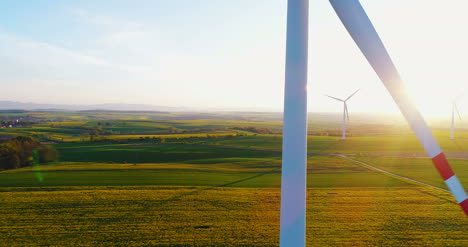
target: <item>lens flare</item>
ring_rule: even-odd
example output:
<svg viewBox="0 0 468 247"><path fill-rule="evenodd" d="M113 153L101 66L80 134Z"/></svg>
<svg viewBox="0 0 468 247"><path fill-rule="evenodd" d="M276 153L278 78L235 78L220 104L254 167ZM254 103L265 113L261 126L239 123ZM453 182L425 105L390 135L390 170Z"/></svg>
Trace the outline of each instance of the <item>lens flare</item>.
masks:
<svg viewBox="0 0 468 247"><path fill-rule="evenodd" d="M33 170L36 178L38 182L42 182L43 181L43 177L41 171L39 159L39 154L37 150L34 150L33 153L32 160Z"/></svg>

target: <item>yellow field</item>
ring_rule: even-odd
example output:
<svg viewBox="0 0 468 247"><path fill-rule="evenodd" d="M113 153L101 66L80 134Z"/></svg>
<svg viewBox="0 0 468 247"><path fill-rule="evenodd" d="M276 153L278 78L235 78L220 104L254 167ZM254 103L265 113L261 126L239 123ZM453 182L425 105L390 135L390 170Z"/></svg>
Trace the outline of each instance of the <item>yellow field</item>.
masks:
<svg viewBox="0 0 468 247"><path fill-rule="evenodd" d="M268 189L148 186L137 187L128 186L124 187L80 187L30 188L0 188L0 233L3 239L0 246L23 246L36 245L61 246L277 246L279 234L279 189ZM467 246L466 230L468 226L466 219L448 194L428 189L412 187L408 188L344 188L308 189L307 246Z"/></svg>
<svg viewBox="0 0 468 247"><path fill-rule="evenodd" d="M97 163L81 162L62 162L58 164L35 167L27 167L20 170L24 173L33 171L46 172L50 171L54 172L58 171L62 172L66 171L75 172L92 170L93 171L107 171L111 170L116 171L129 171L133 170L137 171L154 170L170 170L175 171L180 170L199 171L222 172L249 172L262 173L274 171L278 171L280 165L280 161L273 161L270 159L255 159L255 160L243 158L237 158L232 162L228 163L196 164L174 163L143 163L135 164L131 163L127 164ZM272 165L274 164L278 167L273 167L269 165L264 167L260 167L257 164L261 162L267 162ZM1 173L3 174L8 173L17 173L19 170L6 170ZM257 165L253 170L252 166Z"/></svg>
<svg viewBox="0 0 468 247"><path fill-rule="evenodd" d="M281 129L281 123L277 121L258 122L226 120L177 120L125 121L120 120L98 120L45 123L39 126L2 130L3 134L13 133L38 136L49 142L56 142L55 146L60 152L60 161L43 165L0 172L0 246L278 246L279 228L281 166L282 136L245 131L242 127L270 128L278 133ZM425 158L421 145L407 127L401 130L376 126L368 135L369 126L350 128L350 137L344 141L338 136L317 135L334 131L327 123L316 123L314 127L318 134L308 136L308 165L307 246L468 246L468 221L449 193L380 173L338 156L323 155L327 153L341 153L393 173L444 188L444 184L429 159ZM468 132L457 132L457 140L449 140L447 131L435 131L434 134L447 154L461 182L466 186L468 170L468 155L465 148L468 144ZM91 138L89 134L98 127L110 131ZM82 120L78 113L72 113L71 119ZM139 120L148 119L144 114Z"/></svg>

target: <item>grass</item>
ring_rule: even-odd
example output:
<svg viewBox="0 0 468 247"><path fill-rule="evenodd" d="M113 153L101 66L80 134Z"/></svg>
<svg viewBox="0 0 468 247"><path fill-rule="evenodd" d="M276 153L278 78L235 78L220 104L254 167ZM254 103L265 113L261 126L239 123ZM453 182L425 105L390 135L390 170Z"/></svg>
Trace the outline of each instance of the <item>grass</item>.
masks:
<svg viewBox="0 0 468 247"><path fill-rule="evenodd" d="M213 136L218 136L235 135L236 133L237 132L227 131L205 131L201 133L194 133L174 134L170 134L150 135L151 134L145 135L141 134L123 135L115 135L105 136L106 139L113 140L131 139L144 138L179 138L181 139L193 137L200 137L204 138L208 135Z"/></svg>
<svg viewBox="0 0 468 247"><path fill-rule="evenodd" d="M230 129L238 127L243 128L247 127L266 128L278 132L282 129L282 121L258 121L225 120L219 119L165 120L150 116L161 116L166 114L126 113L114 113L110 112L80 113L53 112L48 113L31 113L32 116L43 118L50 118L54 116L66 119L66 121L45 123L27 128L0 129L0 135L28 135L43 136L47 139L68 142L75 142L85 139L89 141L89 137L82 136L90 131L81 127L91 128L98 127L99 122L104 130L113 132L113 135L105 135L99 136L112 141L124 141L148 137L173 138L205 137L208 135L221 137L197 141L209 144L243 147L271 149L281 149L281 135L263 135L228 138L222 138L222 136L240 133L250 135L255 133ZM309 136L309 152L371 153L383 152L388 153L411 153L424 152L418 141L408 128L403 126L392 127L373 124L367 124L356 123L349 126L349 138L344 142L337 136ZM453 141L448 138L449 132L437 130L434 134L445 151L462 151L464 146L468 145L468 131L460 129L457 133L457 140ZM319 122L310 122L309 130L313 132L339 132L340 126L330 122ZM182 134L185 130L193 133ZM141 118L145 120L137 120Z"/></svg>
<svg viewBox="0 0 468 247"><path fill-rule="evenodd" d="M280 161L278 152L189 145L113 147L62 150L76 158L82 155L98 160L129 149L142 154L166 153L167 163L144 163L132 164L66 161L34 168L26 168L0 172L0 233L5 246L47 245L54 246L72 245L81 246L277 246L279 230L279 209ZM308 197L307 232L308 246L462 246L466 244L464 233L468 224L450 194L399 180L362 167L348 160L335 156L310 156L308 162ZM204 154L190 159L185 155L199 152Z"/></svg>
<svg viewBox="0 0 468 247"><path fill-rule="evenodd" d="M358 160L380 168L393 173L407 177L439 187L446 189L446 185L429 158L394 157L378 156L358 156L353 158ZM449 159L449 162L461 183L465 185L465 189L468 185L468 160L460 159Z"/></svg>
<svg viewBox="0 0 468 247"><path fill-rule="evenodd" d="M281 166L281 135L257 135L226 138L205 138L196 145L180 144L161 144L63 143L55 145L61 152L61 161L47 165L0 172L0 246L249 246L278 246ZM467 246L466 230L468 223L450 194L420 185L406 182L368 169L338 156L323 156L315 154L308 157L307 246ZM332 136L309 136L309 152L356 154L352 157L391 172L441 187L445 186L428 159L409 157L388 157L382 155L403 153L410 154L424 152L412 134L405 132L397 135L384 135L376 133L366 136L353 136L344 141ZM121 114L119 120L115 120L116 113L71 113L66 116L76 121L54 123L62 128L51 128L47 125L22 130L26 133L47 133L77 139L74 128L82 126L94 127L99 122L111 121L110 128L123 134L122 138L154 136L157 131L165 131L170 127L180 130L219 128L218 133L224 132L226 127L238 127L280 128L280 122L270 121L260 122L221 120L158 120L156 114L141 114L138 121L129 114ZM438 132L434 133L445 151L461 153L468 142L468 135L460 133L455 141L449 140L446 132ZM468 170L465 159L450 159L461 183L468 184ZM187 135L207 135L207 131L198 133L176 134L181 138ZM92 114L101 114L102 119L96 120ZM18 133L15 129L2 132ZM313 128L324 128L323 124Z"/></svg>
<svg viewBox="0 0 468 247"><path fill-rule="evenodd" d="M176 162L177 158L172 158L172 163L128 164L115 164L87 162L63 162L39 167L19 169L0 172L0 187L37 187L60 186L139 186L148 185L198 186L234 187L255 188L279 188L281 179L280 172L280 161L275 152L258 152L250 158L219 158L187 160L183 163ZM389 177L358 166L352 162L338 157L314 156L308 160L308 187L315 188L340 187L388 187L409 186L413 185ZM246 152L244 150L234 150L234 154L238 151ZM262 157L252 158L259 155L263 153Z"/></svg>
<svg viewBox="0 0 468 247"><path fill-rule="evenodd" d="M417 139L414 135L403 135L399 136L373 136L351 137L341 141L341 137L321 136L308 136L308 152L339 153L349 154L382 153L424 153L424 150ZM212 140L207 140L206 143L211 144L236 147L264 149L281 150L282 146L281 136L269 135L259 135L257 136L241 136L233 138ZM459 138L453 141L441 134L435 135L440 145L444 151L451 152L457 152L464 151L468 145L468 138Z"/></svg>
<svg viewBox="0 0 468 247"><path fill-rule="evenodd" d="M0 230L3 239L2 243L9 246L27 245L80 246L175 246L188 245L237 246L241 244L263 246L273 245L276 241L274 231L277 219L277 193L253 189L220 189L208 190L204 188L182 187L129 187L121 189L103 187L91 190L76 188L57 191L2 192L3 198L0 208L1 215ZM25 206L15 207L18 203ZM11 225L22 231L18 232Z"/></svg>
<svg viewBox="0 0 468 247"><path fill-rule="evenodd" d="M279 186L280 182L278 153L219 148L213 152L251 157L206 157L178 163L176 154L170 163L146 164L114 164L90 162L61 162L41 167L40 171L30 168L0 172L0 233L6 246L49 245L105 246L110 245L141 246L200 246L204 245L221 246L276 246L279 232ZM453 245L458 246L465 244L464 232L468 224L449 194L405 182L371 171L341 157L319 156L310 156L308 163L308 211L307 222L308 246L405 246L412 245L435 246ZM151 152L160 147L133 147ZM209 147L191 146L205 152ZM174 150L196 151L178 147ZM42 182L37 181L37 174L41 174Z"/></svg>
<svg viewBox="0 0 468 247"><path fill-rule="evenodd" d="M144 145L136 146L109 146L81 149L80 148L61 150L61 160L75 162L102 162L125 163L155 163L178 162L200 159L220 158L241 157L255 158L262 157L273 157L278 158L282 155L277 152L258 150L251 150L204 146L190 145Z"/></svg>
<svg viewBox="0 0 468 247"><path fill-rule="evenodd" d="M161 187L128 187L62 187L51 191L10 188L1 192L0 217L0 232L3 246L26 246L30 245L49 246L253 246L277 246L279 230L279 189L237 188L178 187L167 186ZM433 190L404 188L367 188L326 188L308 190L307 238L309 246L464 246L467 242L465 235L468 224L456 205L450 203L448 195Z"/></svg>
<svg viewBox="0 0 468 247"><path fill-rule="evenodd" d="M406 188L384 189L379 188L353 189L332 189L312 190L308 204L308 220L307 230L309 242L307 246L463 246L467 244L467 240L463 233L468 225L465 217L457 205L453 203L450 195L442 192L420 188Z"/></svg>

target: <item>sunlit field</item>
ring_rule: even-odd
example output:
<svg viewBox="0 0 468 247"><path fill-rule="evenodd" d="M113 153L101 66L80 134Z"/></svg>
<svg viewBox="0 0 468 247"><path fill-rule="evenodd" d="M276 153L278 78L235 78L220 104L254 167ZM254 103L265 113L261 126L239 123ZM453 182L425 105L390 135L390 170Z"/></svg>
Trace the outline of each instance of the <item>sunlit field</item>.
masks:
<svg viewBox="0 0 468 247"><path fill-rule="evenodd" d="M186 247L190 246L313 247L420 247L468 246L468 175L467 74L468 36L461 30L466 30L468 1L374 1L344 0L314 1L305 0L163 1L74 1L0 0L0 97L0 247L47 246Z"/></svg>
<svg viewBox="0 0 468 247"><path fill-rule="evenodd" d="M429 159L425 158L411 157L399 157L377 156L367 155L369 156L353 156L352 158L396 174L434 185L441 188L446 188L445 184ZM463 184L468 184L468 163L466 159L453 158L448 161L462 183Z"/></svg>
<svg viewBox="0 0 468 247"><path fill-rule="evenodd" d="M264 188L243 188L150 186L138 187L100 187L60 187L52 189L13 188L2 191L1 220L0 227L4 246L47 245L59 246L68 245L97 246L115 245L136 246L178 246L182 245L197 246L277 246L279 234L279 190ZM401 246L465 246L467 241L464 234L468 225L457 206L451 203L450 195L418 187L412 188L393 187L373 188L320 188L308 190L308 205L307 228L308 246L366 246L370 245Z"/></svg>
<svg viewBox="0 0 468 247"><path fill-rule="evenodd" d="M280 160L277 152L251 151L223 148L226 158L210 157L207 147L199 147L198 152L206 152L207 156L201 159L182 160L176 155L165 163L146 163L124 164L88 162L60 162L35 168L26 168L0 173L2 201L2 233L8 246L28 244L59 245L70 242L79 245L128 245L132 246L159 245L232 245L273 246L277 244L279 221ZM408 245L437 245L442 244L463 245L465 240L462 233L468 226L461 212L448 193L402 181L367 169L341 157L311 156L308 163L308 219L307 232L310 246L336 245ZM196 147L179 151L182 155L196 151ZM433 175L432 167L427 167L429 178ZM152 151L145 147L140 147L142 152ZM101 159L108 157L103 151ZM21 228L21 234L13 230ZM97 154L90 156L99 159ZM424 174L417 178L424 179Z"/></svg>
<svg viewBox="0 0 468 247"><path fill-rule="evenodd" d="M34 135L56 148L61 155L58 161L31 167L0 171L0 232L2 239L0 246L255 246L277 246L279 235L279 216L281 173L281 124L275 121L255 122L224 120L86 120L76 117L79 121L52 122L20 128L1 129L3 134L20 135ZM310 129L315 131L308 136L308 163L307 236L308 246L467 246L468 240L465 235L468 222L457 204L448 192L378 172L352 161L357 160L396 174L445 189L445 185L425 155L416 138L404 126L398 131L386 131L377 126L367 135L362 134L366 126L352 128L346 141L335 135L336 129L327 129L321 124L312 124ZM434 132L462 183L468 184L468 157L465 150L468 134L460 131L455 140L449 140L447 131L439 130ZM100 132L91 139L89 134L99 125ZM346 154L348 159L334 154Z"/></svg>

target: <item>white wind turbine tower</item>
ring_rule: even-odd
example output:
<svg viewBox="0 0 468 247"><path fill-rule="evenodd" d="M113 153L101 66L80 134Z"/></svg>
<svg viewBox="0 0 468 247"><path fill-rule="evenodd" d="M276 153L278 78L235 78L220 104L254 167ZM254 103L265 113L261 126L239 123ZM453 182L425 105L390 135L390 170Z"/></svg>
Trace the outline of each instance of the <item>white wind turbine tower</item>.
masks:
<svg viewBox="0 0 468 247"><path fill-rule="evenodd" d="M288 0L287 15L286 62L285 71L284 121L283 132L282 165L281 201L280 218L280 247L304 247L306 239L306 191L307 161L307 78L308 52L308 15L309 11L308 0Z"/></svg>
<svg viewBox="0 0 468 247"><path fill-rule="evenodd" d="M454 99L452 102L452 112L451 125L451 129L450 138L451 140L455 139L454 135L455 129L455 111L456 111L461 122L461 116L457 106L456 101L458 99Z"/></svg>
<svg viewBox="0 0 468 247"><path fill-rule="evenodd" d="M342 135L342 140L345 140L346 138L346 124L348 120L349 122L349 114L347 106L347 101L357 93L360 89L357 90L345 99L345 100L334 97L327 95L326 96L339 101L342 102L343 102L343 110Z"/></svg>

